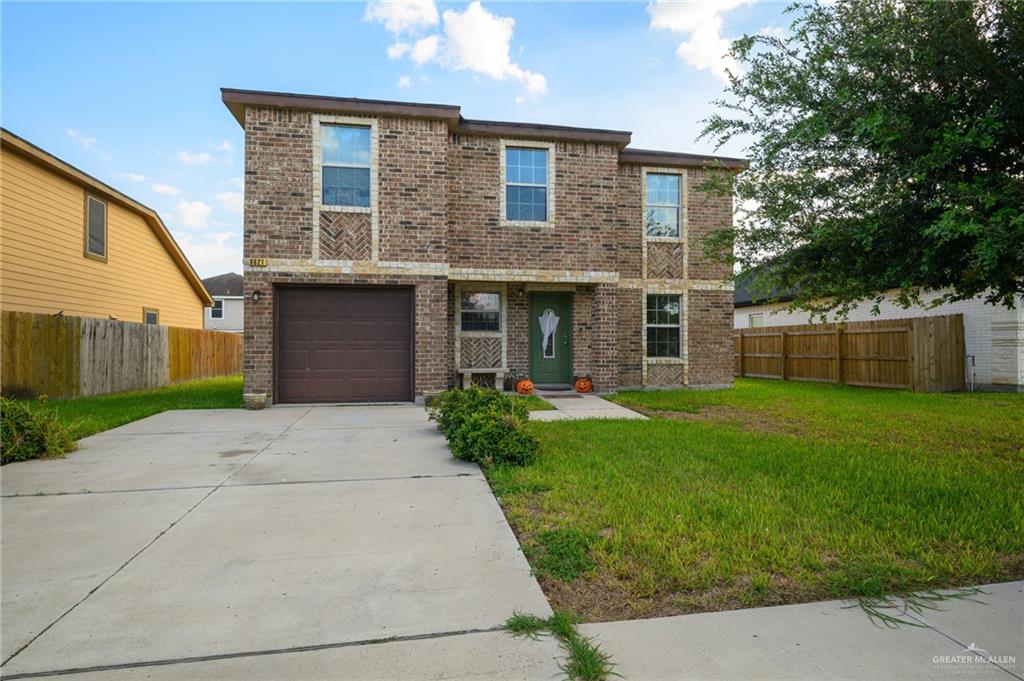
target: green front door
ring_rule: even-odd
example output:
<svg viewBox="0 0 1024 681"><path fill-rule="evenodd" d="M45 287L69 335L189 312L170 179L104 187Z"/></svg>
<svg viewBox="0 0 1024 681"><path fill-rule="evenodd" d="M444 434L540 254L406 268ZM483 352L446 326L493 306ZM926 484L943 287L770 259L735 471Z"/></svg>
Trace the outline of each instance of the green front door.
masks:
<svg viewBox="0 0 1024 681"><path fill-rule="evenodd" d="M536 384L566 384L572 382L572 294L560 293L532 293L530 297L529 338L530 378Z"/></svg>

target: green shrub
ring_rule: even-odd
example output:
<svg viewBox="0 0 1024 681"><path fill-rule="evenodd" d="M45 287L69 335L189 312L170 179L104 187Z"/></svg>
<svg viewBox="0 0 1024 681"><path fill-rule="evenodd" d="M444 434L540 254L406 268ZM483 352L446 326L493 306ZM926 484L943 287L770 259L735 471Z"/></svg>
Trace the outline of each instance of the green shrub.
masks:
<svg viewBox="0 0 1024 681"><path fill-rule="evenodd" d="M526 404L509 394L501 393L495 390L473 386L466 389L452 389L444 391L432 399L428 406L431 419L437 422L442 433L446 435L460 427L471 414L491 409L495 413L511 415L519 424L528 420L528 409Z"/></svg>
<svg viewBox="0 0 1024 681"><path fill-rule="evenodd" d="M60 421L53 411L41 405L31 407L24 402L0 397L0 464L48 456L60 456L75 449L77 445L69 431Z"/></svg>
<svg viewBox="0 0 1024 681"><path fill-rule="evenodd" d="M430 418L438 423L438 427L446 437L454 457L463 460L472 461L485 468L497 465L527 465L535 459L538 448L538 441L521 427L528 420L528 409L522 401L497 391L472 387L464 390L455 389L446 391L434 398L429 406Z"/></svg>

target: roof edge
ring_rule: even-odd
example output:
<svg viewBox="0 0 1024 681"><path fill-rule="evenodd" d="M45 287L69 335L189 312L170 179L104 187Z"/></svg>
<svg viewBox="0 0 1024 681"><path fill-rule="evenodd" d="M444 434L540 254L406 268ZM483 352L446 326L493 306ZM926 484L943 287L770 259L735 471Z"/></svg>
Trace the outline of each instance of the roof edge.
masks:
<svg viewBox="0 0 1024 681"><path fill-rule="evenodd" d="M148 223L156 236L191 286L205 307L212 305L212 299L198 275L157 212L107 184L48 152L5 128L0 127L0 139L4 146L10 146L17 152L49 168L73 182L90 188L97 193L115 201L142 216Z"/></svg>
<svg viewBox="0 0 1024 681"><path fill-rule="evenodd" d="M451 131L457 127L461 118L459 106L423 103L415 103L330 96L301 94L228 88L221 88L222 101L243 128L245 121L245 109L249 106L263 106L277 108L314 109L322 111L351 114L392 115L412 118L444 120Z"/></svg>
<svg viewBox="0 0 1024 681"><path fill-rule="evenodd" d="M722 167L735 170L746 170L749 166L749 161L745 159L732 157L641 149L627 148L620 152L619 157L620 163L689 167Z"/></svg>
<svg viewBox="0 0 1024 681"><path fill-rule="evenodd" d="M464 134L492 135L497 136L553 139L571 141L584 141L616 144L621 149L628 145L633 134L629 131L577 127L547 124L541 124L470 119L461 119L457 132Z"/></svg>

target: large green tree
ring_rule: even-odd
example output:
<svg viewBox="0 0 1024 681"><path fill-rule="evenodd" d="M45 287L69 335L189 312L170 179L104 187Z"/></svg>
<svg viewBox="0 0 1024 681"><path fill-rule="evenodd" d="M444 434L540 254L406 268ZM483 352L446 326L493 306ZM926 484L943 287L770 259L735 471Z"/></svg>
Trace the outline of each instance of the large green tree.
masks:
<svg viewBox="0 0 1024 681"><path fill-rule="evenodd" d="M1012 306L1015 295L1024 293L1024 1L990 0L943 2L855 0L789 7L792 23L785 36L747 35L733 44L732 52L743 67L743 74L733 76L716 114L707 120L703 135L721 144L735 137L751 140L749 170L735 177L731 189L750 212L734 229L719 232L710 244L720 257L735 257L742 269L754 271L757 291L795 290L798 308L843 311L860 299L878 299L884 290L900 287L904 304L916 303L923 291L949 288L948 301L984 295L990 303Z"/></svg>

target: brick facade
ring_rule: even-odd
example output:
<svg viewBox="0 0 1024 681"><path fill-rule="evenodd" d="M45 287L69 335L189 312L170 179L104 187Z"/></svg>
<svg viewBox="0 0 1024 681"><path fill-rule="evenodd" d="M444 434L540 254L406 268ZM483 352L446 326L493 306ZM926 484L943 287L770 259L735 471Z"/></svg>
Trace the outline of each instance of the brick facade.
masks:
<svg viewBox="0 0 1024 681"><path fill-rule="evenodd" d="M643 177L649 164L629 161L622 144L595 134L593 140L573 139L560 128L549 137L535 131L528 134L464 132L449 118L397 115L390 109L375 116L364 107L318 109L319 104L296 108L248 105L240 117L245 126L245 392L274 398L274 287L290 285L387 285L415 287L415 394L424 395L456 384L459 368L475 362L519 376L529 376L529 293L534 290L559 290L573 293L573 373L590 376L599 392L648 385L720 385L732 383L731 288L724 284L728 266L707 262L700 249L706 235L731 223L731 200L701 192L708 171L680 162L671 168L686 188L680 237L674 241L645 239ZM338 113L374 122L373 209L331 210L319 206L318 125ZM554 207L543 227L502 221L502 143L514 144L517 139L550 144L554 153L549 188ZM647 293L678 295L683 303L680 358L649 362L645 356L645 305ZM501 291L503 298L503 331L498 338L462 338L458 325L460 286Z"/></svg>

